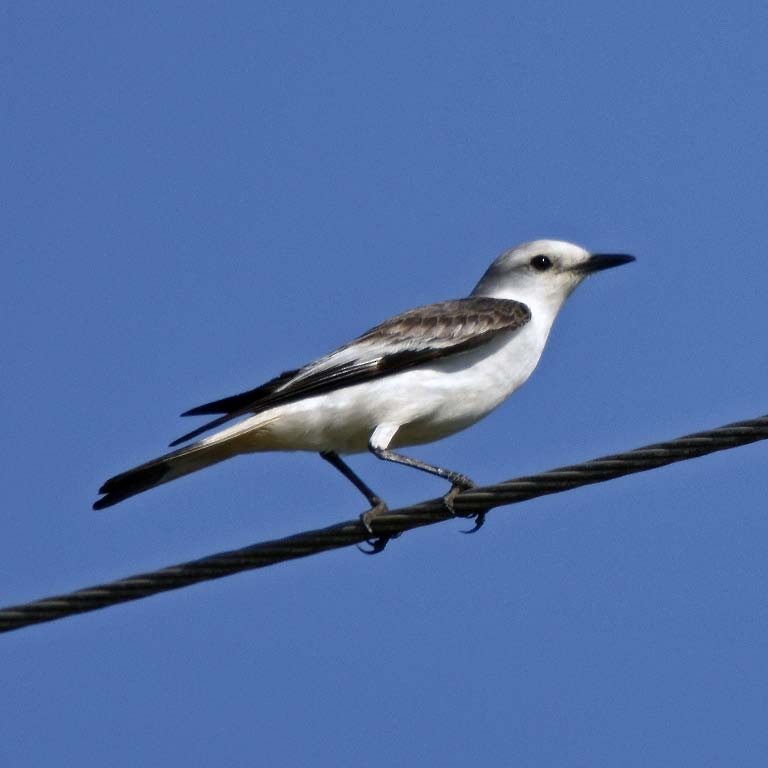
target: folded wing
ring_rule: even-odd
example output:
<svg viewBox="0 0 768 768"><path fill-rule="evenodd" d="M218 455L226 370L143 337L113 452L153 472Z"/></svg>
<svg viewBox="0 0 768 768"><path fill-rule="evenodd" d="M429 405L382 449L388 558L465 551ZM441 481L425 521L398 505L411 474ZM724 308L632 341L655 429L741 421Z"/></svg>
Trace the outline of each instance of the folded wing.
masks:
<svg viewBox="0 0 768 768"><path fill-rule="evenodd" d="M395 373L441 358L462 353L486 343L498 335L519 329L530 320L531 314L527 305L517 301L484 297L469 297L462 299L442 302L412 309L391 318L328 355L300 369L288 371L254 389L193 408L181 415L225 414L173 441L170 446L175 446L239 416L257 413L274 406L321 394Z"/></svg>

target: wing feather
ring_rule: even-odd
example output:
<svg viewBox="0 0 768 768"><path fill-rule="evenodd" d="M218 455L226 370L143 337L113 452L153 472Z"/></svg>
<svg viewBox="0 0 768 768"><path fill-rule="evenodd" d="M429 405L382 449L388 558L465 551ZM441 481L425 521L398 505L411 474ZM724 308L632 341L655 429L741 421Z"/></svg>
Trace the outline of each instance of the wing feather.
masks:
<svg viewBox="0 0 768 768"><path fill-rule="evenodd" d="M257 413L273 406L321 394L395 373L437 359L474 349L500 334L517 330L530 320L531 314L527 305L517 301L484 297L471 297L419 307L394 316L326 356L300 369L286 372L254 389L193 408L181 415L199 415L220 413L224 414L170 443L175 446L241 415Z"/></svg>

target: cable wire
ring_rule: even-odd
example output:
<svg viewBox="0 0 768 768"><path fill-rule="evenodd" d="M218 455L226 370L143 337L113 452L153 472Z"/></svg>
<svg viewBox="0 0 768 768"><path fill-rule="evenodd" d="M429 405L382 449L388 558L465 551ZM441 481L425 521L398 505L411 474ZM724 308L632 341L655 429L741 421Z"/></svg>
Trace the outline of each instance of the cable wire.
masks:
<svg viewBox="0 0 768 768"><path fill-rule="evenodd" d="M221 553L65 594L0 609L0 633L43 622L47 622L233 574L364 542L371 535L357 519ZM768 439L768 415L698 433L530 476L522 477L464 491L454 501L456 515L468 517L482 515L493 508L657 468L669 464ZM395 510L373 521L376 536L394 536L408 530L454 518L438 498Z"/></svg>

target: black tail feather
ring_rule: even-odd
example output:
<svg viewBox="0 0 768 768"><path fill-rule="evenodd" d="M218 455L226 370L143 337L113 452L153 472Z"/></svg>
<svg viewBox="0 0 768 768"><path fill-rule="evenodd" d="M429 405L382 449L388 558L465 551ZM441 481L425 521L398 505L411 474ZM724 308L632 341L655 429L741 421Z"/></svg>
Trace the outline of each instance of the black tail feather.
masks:
<svg viewBox="0 0 768 768"><path fill-rule="evenodd" d="M195 437L213 428L224 424L233 417L229 415L225 415L213 420L178 438L169 444L169 447L174 447Z"/></svg>
<svg viewBox="0 0 768 768"><path fill-rule="evenodd" d="M160 482L170 469L168 463L162 461L143 467L139 467L115 476L106 481L99 490L100 494L107 494L93 504L93 510L100 510L120 502L132 496L152 488Z"/></svg>
<svg viewBox="0 0 768 768"><path fill-rule="evenodd" d="M259 401L271 394L280 386L284 384L298 374L300 370L290 370L283 373L258 387L238 394L207 403L185 411L181 416L213 415L218 414L230 414L254 406L258 406Z"/></svg>

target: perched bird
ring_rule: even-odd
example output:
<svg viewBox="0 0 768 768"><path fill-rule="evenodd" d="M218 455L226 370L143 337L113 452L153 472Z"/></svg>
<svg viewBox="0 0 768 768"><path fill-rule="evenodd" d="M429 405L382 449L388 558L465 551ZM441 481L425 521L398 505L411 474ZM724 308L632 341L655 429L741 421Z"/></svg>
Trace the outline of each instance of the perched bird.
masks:
<svg viewBox="0 0 768 768"><path fill-rule="evenodd" d="M93 509L103 509L134 495L239 454L268 451L314 451L335 467L365 496L371 508L360 517L370 532L374 517L387 510L384 503L339 456L368 450L379 458L416 468L449 480L452 488L444 498L449 510L457 493L474 485L466 475L393 452L394 448L432 442L468 427L489 413L526 381L538 363L556 315L571 292L589 274L633 261L635 257L617 254L593 254L574 244L552 240L537 240L507 250L492 263L468 297L423 306L398 314L329 354L296 370L287 371L254 389L193 408L182 416L221 415L170 444L176 446L239 417L245 417L234 425L110 478L101 487Z"/></svg>

